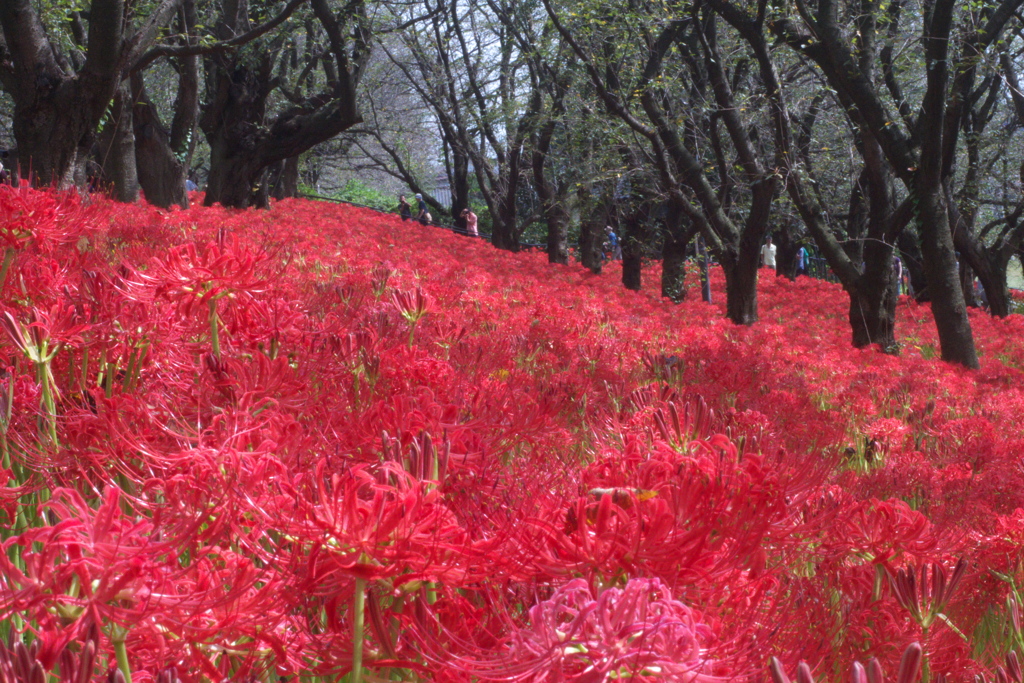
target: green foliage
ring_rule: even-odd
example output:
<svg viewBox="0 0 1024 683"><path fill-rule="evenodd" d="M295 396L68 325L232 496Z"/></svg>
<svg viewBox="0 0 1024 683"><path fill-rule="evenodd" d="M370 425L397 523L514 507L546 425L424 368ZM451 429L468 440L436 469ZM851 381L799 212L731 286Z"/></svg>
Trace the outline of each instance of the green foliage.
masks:
<svg viewBox="0 0 1024 683"><path fill-rule="evenodd" d="M350 179L342 189L326 196L330 198L383 211L396 211L397 199L374 188L357 179ZM300 193L313 193L312 188L301 186Z"/></svg>

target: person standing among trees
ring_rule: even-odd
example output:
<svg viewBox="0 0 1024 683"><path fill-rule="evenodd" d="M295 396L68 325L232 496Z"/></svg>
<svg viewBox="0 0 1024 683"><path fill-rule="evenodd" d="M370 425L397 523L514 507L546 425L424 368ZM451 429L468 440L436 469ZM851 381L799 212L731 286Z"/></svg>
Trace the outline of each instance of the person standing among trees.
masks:
<svg viewBox="0 0 1024 683"><path fill-rule="evenodd" d="M801 246L798 251L797 256L797 275L808 275L808 253L805 246Z"/></svg>
<svg viewBox="0 0 1024 683"><path fill-rule="evenodd" d="M773 268L776 268L776 255L777 249L776 245L772 244L772 238L769 236L761 250L762 266Z"/></svg>
<svg viewBox="0 0 1024 683"><path fill-rule="evenodd" d="M472 212L468 207L462 210L462 215L465 220L466 230L468 235L477 237L479 236L478 229L478 219L476 214Z"/></svg>
<svg viewBox="0 0 1024 683"><path fill-rule="evenodd" d="M606 243L610 260L622 260L622 252L620 242L618 237L611 226L606 226L606 234L607 238Z"/></svg>
<svg viewBox="0 0 1024 683"><path fill-rule="evenodd" d="M428 225L430 221L430 216L427 209L427 206L423 198L422 194L417 193L415 196L417 201L416 219L423 225Z"/></svg>
<svg viewBox="0 0 1024 683"><path fill-rule="evenodd" d="M404 194L399 196L399 213L403 221L406 221L410 219L412 215L412 209Z"/></svg>

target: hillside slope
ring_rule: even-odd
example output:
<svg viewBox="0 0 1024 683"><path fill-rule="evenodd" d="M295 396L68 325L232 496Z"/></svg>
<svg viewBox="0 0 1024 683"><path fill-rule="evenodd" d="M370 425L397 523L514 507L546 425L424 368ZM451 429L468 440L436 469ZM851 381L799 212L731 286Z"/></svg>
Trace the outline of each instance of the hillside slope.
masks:
<svg viewBox="0 0 1024 683"><path fill-rule="evenodd" d="M823 680L843 680L851 660L878 656L892 673L906 644L921 641L932 672L960 678L993 667L1019 638L1005 603L1017 582L1024 525L1022 320L972 317L984 367L975 373L938 363L928 310L904 299L897 316L903 356L849 349L843 292L827 282L761 277L761 324L743 329L726 322L720 307L622 290L614 263L601 275L546 263L543 254L504 254L479 241L358 209L290 199L263 213L197 208L177 213L0 187L0 215L11 263L0 296L4 318L4 468L8 475L0 607L11 628L40 638L44 670L99 626L99 665L132 670L136 683L174 665L181 680L238 679L255 672L358 678L404 680L599 681L633 674L642 680L763 679L769 657L809 660ZM886 578L909 564L932 590L916 611ZM969 566L949 601L940 586L961 556Z"/></svg>

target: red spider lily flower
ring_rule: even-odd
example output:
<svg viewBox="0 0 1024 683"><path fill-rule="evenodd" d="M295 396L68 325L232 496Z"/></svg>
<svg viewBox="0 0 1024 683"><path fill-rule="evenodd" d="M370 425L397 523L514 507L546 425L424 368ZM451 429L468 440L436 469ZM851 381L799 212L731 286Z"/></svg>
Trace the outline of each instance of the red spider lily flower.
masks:
<svg viewBox="0 0 1024 683"><path fill-rule="evenodd" d="M671 598L668 589L658 580L632 579L622 588L607 588L595 596L586 581L576 579L557 589L551 597L529 608L528 625L511 634L507 655L495 660L466 665L481 680L526 681L570 681L578 683L592 683L626 677L641 681L668 680L695 683L725 681L714 675L715 663L706 655L706 646L715 636L690 608Z"/></svg>
<svg viewBox="0 0 1024 683"><path fill-rule="evenodd" d="M889 573L889 581L897 600L923 628L928 628L940 617L953 596L967 569L967 563L962 557L957 563L948 579L945 568L938 563L931 564L931 580L928 582L928 565L922 564L920 571L920 582L915 581L915 570L911 567L898 570L896 574Z"/></svg>
<svg viewBox="0 0 1024 683"><path fill-rule="evenodd" d="M916 683L920 672L923 658L923 649L917 642L911 644L904 650L895 683ZM866 670L859 662L853 662L851 679L853 683L884 683L884 676L880 665L877 659L872 659ZM774 683L791 683L791 679L786 674L782 664L777 658L772 657L770 663L769 670ZM802 660L797 667L797 683L815 683L810 667Z"/></svg>
<svg viewBox="0 0 1024 683"><path fill-rule="evenodd" d="M189 316L209 301L238 294L252 295L262 292L267 286L267 275L259 272L269 261L268 255L247 248L230 237L223 245L209 244L202 246L192 243L171 250L161 258L152 258L146 269L136 271L128 283L128 291L135 297L148 290L158 297L166 297L181 306L183 315Z"/></svg>
<svg viewBox="0 0 1024 683"><path fill-rule="evenodd" d="M326 463L322 461L317 468L316 505L310 509L312 529L294 528L295 536L312 542L309 558L310 577L316 581L319 591L326 591L343 581L356 577L370 581L401 576L401 582L443 578L459 568L448 564L458 556L453 552L463 541L463 534L441 502L437 491L414 479L402 469L389 463L381 464L381 477L394 483L383 483L363 465L357 465L343 475L326 476Z"/></svg>
<svg viewBox="0 0 1024 683"><path fill-rule="evenodd" d="M5 247L18 250L23 249L30 241L42 249L65 243L73 242L89 229L97 211L84 205L77 192L55 192L34 190L25 185L18 187L3 183L0 187L0 241Z"/></svg>
<svg viewBox="0 0 1024 683"><path fill-rule="evenodd" d="M411 325L415 325L428 311L430 306L430 297L418 286L414 292L397 291L392 294L392 300L395 306L401 314Z"/></svg>
<svg viewBox="0 0 1024 683"><path fill-rule="evenodd" d="M78 344L82 342L81 334L90 327L80 323L74 307L57 304L47 311L32 307L28 313L26 323L22 323L8 311L4 311L0 319L0 325L11 341L30 361L38 365L48 364L65 344Z"/></svg>

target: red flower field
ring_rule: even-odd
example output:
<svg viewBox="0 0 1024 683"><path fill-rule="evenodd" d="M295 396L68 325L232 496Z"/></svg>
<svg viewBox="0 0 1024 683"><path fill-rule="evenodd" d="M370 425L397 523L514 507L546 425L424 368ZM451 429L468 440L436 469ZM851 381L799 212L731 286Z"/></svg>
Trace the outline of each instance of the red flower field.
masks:
<svg viewBox="0 0 1024 683"><path fill-rule="evenodd" d="M977 373L940 363L929 310L903 297L898 314L899 357L850 349L846 297L836 284L761 276L761 323L742 329L725 320L721 275L714 272L715 306L692 299L681 304L622 289L615 263L598 277L581 268L548 265L543 254L500 252L486 243L365 210L289 199L264 212L198 208L173 212L1 186L0 223L5 256L0 288L0 434L2 441L0 632L12 646L0 656L0 680L89 682L113 671L132 681L312 680L385 681L761 681L808 663L800 680L846 681L852 664L877 659L892 681L911 642L922 645L921 674L906 670L899 680L971 680L978 674L1021 682L1024 508L1024 320L971 313L983 368Z"/></svg>

